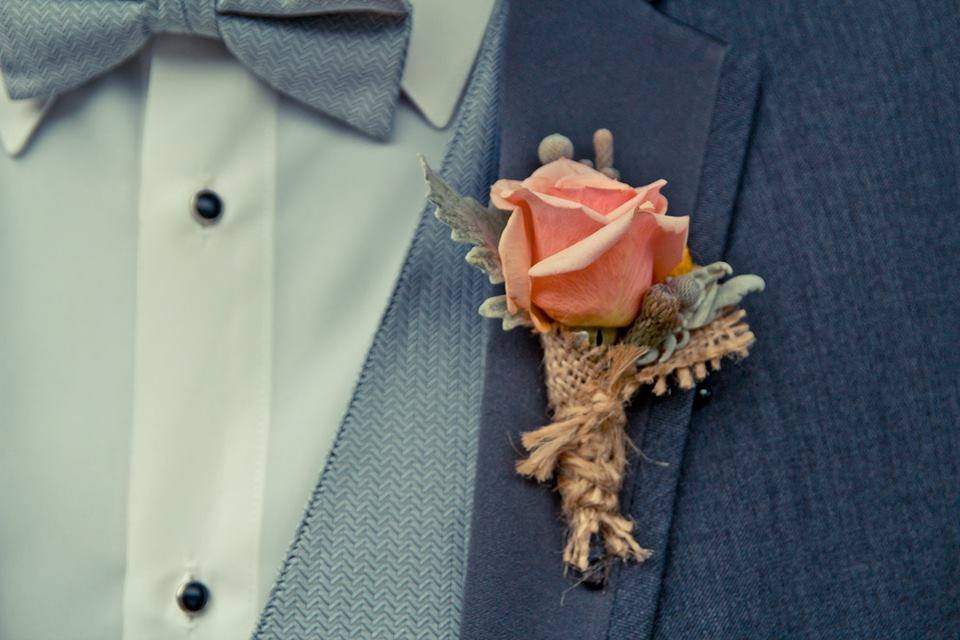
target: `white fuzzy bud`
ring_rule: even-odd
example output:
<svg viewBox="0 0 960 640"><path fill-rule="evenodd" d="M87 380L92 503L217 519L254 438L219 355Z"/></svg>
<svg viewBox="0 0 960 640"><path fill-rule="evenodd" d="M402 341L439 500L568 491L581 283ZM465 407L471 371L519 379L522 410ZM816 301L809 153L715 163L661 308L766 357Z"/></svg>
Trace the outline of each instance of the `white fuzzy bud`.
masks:
<svg viewBox="0 0 960 640"><path fill-rule="evenodd" d="M547 136L541 141L538 147L538 156L541 164L547 164L561 158L572 159L574 154L574 148L570 139L564 135L555 133Z"/></svg>
<svg viewBox="0 0 960 640"><path fill-rule="evenodd" d="M596 168L601 171L605 169L613 167L614 161L614 155L613 134L607 129L598 129L593 136L593 141L595 153L595 160Z"/></svg>

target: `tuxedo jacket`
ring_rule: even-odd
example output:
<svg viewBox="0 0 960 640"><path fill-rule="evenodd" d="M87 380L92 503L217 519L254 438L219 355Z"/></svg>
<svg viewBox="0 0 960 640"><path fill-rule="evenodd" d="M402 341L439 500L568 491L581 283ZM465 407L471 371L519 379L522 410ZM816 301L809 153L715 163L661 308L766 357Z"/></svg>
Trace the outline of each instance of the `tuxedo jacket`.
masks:
<svg viewBox="0 0 960 640"><path fill-rule="evenodd" d="M523 328L507 332L475 311L491 290L427 207L333 451L255 634L259 640L314 638L610 639L671 638L953 638L960 634L960 354L958 350L960 209L960 20L954 3L814 0L775 2L515 0L496 9L460 109L455 135L441 172L456 189L484 201L496 177L524 178L537 166L536 143L548 133L564 133L585 153L594 129L608 127L616 137L616 166L633 185L666 177L671 213L691 215L690 247L699 264L722 259L766 279L767 291L745 303L758 340L748 361L716 373L698 391L635 399L629 409L629 436L643 454L632 454L621 500L641 545L655 552L645 563L615 565L603 590L587 590L564 575L561 556L564 532L556 494L515 474L520 434L545 423L547 411L538 340Z"/></svg>

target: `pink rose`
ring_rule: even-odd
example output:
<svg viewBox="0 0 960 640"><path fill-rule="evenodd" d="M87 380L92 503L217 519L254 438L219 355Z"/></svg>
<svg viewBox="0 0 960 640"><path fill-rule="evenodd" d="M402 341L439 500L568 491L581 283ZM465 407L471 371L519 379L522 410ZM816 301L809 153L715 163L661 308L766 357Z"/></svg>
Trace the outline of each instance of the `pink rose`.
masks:
<svg viewBox="0 0 960 640"><path fill-rule="evenodd" d="M570 326L621 327L629 325L638 314L643 296L652 284L659 282L681 261L687 237L689 217L666 217L667 199L659 192L667 182L663 180L635 189L578 162L561 158L540 168L524 181L499 180L490 188L493 205L512 213L499 241L509 310L514 313L521 309L528 311L538 331L549 331L554 321Z"/></svg>

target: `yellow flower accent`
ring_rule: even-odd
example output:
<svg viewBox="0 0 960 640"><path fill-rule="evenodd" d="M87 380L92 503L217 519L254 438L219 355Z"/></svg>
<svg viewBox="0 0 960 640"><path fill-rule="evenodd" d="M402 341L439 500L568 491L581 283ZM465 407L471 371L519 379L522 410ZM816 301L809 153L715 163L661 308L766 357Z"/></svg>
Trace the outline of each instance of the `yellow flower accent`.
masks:
<svg viewBox="0 0 960 640"><path fill-rule="evenodd" d="M696 266L692 258L691 252L688 247L684 247L683 256L679 264L667 275L671 277L678 277L686 274L693 270Z"/></svg>

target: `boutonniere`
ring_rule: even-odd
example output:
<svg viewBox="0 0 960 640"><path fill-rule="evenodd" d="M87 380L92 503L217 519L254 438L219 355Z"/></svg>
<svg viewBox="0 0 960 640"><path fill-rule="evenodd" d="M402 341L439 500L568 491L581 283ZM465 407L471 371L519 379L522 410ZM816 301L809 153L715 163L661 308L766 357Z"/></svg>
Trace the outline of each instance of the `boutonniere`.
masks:
<svg viewBox="0 0 960 640"><path fill-rule="evenodd" d="M764 281L754 274L732 277L733 269L723 262L697 266L687 247L689 218L668 215L664 179L637 188L622 182L613 164L613 137L603 128L594 134L595 160L574 161L573 145L562 134L545 137L537 150L542 166L524 180L501 179L491 186L489 207L457 194L423 162L431 201L437 205L436 216L452 228L452 240L473 244L465 259L487 273L492 283L504 283L506 293L485 300L479 314L502 321L504 331L524 326L538 334L542 347L551 423L521 436L527 456L515 465L519 474L542 483L555 481L567 527L563 562L586 582L602 582L611 558L642 562L652 554L635 540L632 522L620 512L619 498L626 462L626 405L641 388L649 387L654 395L664 395L673 386L689 390L719 366L724 358L745 358L754 338L738 305L746 294L764 290Z"/></svg>

